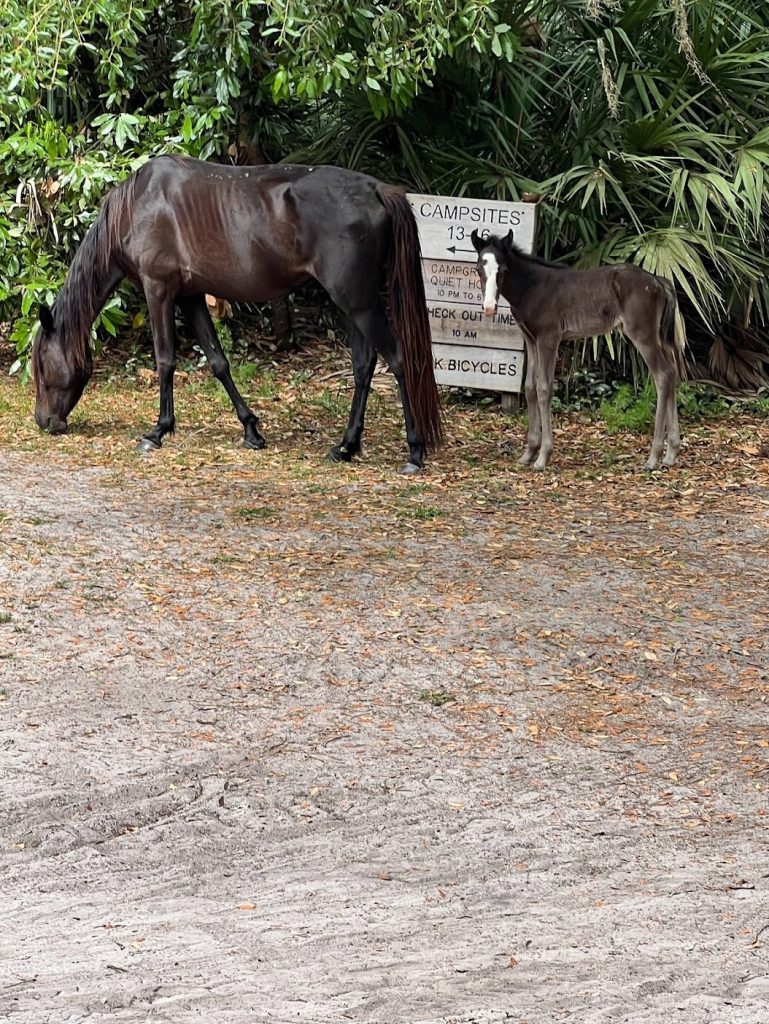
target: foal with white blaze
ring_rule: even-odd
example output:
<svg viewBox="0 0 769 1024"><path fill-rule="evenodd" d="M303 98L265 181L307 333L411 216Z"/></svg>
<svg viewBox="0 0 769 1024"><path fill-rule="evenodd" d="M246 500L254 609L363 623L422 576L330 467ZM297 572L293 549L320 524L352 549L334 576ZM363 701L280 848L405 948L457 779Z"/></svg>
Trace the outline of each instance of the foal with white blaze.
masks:
<svg viewBox="0 0 769 1024"><path fill-rule="evenodd" d="M674 465L680 445L676 390L683 363L683 342L675 328L676 296L671 282L631 264L619 264L581 271L525 254L514 244L512 231L503 240L496 236L483 239L473 230L471 238L478 255L477 266L481 282L484 314L494 316L500 293L508 302L525 338L527 364L525 390L529 419L528 438L519 462L527 466L536 454L535 469L544 470L553 448L551 409L556 360L560 342L603 334L619 327L644 359L655 382L657 401L654 434L647 469Z"/></svg>

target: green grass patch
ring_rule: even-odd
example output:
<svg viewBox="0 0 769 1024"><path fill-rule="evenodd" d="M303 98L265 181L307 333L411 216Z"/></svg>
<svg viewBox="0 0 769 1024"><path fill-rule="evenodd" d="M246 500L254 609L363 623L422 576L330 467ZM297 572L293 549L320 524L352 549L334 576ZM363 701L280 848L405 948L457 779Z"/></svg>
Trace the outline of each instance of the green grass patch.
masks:
<svg viewBox="0 0 769 1024"><path fill-rule="evenodd" d="M290 387L299 387L309 382L313 375L311 371L305 370L292 373L290 380Z"/></svg>
<svg viewBox="0 0 769 1024"><path fill-rule="evenodd" d="M398 496L402 498L409 498L414 496L423 494L427 489L427 485L422 482L416 482L408 485L399 487L397 491Z"/></svg>
<svg viewBox="0 0 769 1024"><path fill-rule="evenodd" d="M764 387L760 393L747 397L725 395L715 388L709 386L683 382L678 387L678 407L683 418L693 421L702 420L711 421L726 417L744 415L763 417L769 417L769 391Z"/></svg>
<svg viewBox="0 0 769 1024"><path fill-rule="evenodd" d="M428 690L422 691L419 695L419 699L436 707L440 707L446 704L454 702L456 699L455 695L443 689L432 691Z"/></svg>
<svg viewBox="0 0 769 1024"><path fill-rule="evenodd" d="M611 399L603 400L598 408L598 415L605 423L607 432L611 434L626 431L636 433L647 432L653 422L656 404L656 397L652 383L648 382L640 392L636 392L630 384L623 382Z"/></svg>
<svg viewBox="0 0 769 1024"><path fill-rule="evenodd" d="M274 397L275 387L275 381L273 372L263 370L255 363L247 362L236 365L232 368L232 375L235 382L241 388L254 384L253 393L261 397L270 398Z"/></svg>
<svg viewBox="0 0 769 1024"><path fill-rule="evenodd" d="M311 399L312 404L318 406L335 417L343 416L347 412L349 401L347 395L339 391L333 392L325 387L322 392Z"/></svg>
<svg viewBox="0 0 769 1024"><path fill-rule="evenodd" d="M677 401L680 416L688 422L711 421L732 416L736 413L744 413L769 417L769 396L760 395L750 398L736 400L725 396L713 387L685 382L678 384ZM656 391L651 380L647 380L642 389L637 391L628 383L621 383L611 397L603 400L597 410L598 417L604 421L608 433L628 432L639 433L647 432L653 425L656 406Z"/></svg>
<svg viewBox="0 0 769 1024"><path fill-rule="evenodd" d="M399 518L425 521L437 518L444 514L443 510L435 507L422 505L418 505L397 510L397 515Z"/></svg>
<svg viewBox="0 0 769 1024"><path fill-rule="evenodd" d="M278 386L276 382L275 375L271 370L262 370L254 364L250 364L248 372L250 375L249 386L249 394L255 398L274 400L278 395Z"/></svg>
<svg viewBox="0 0 769 1024"><path fill-rule="evenodd" d="M247 522L259 521L263 521L275 518L277 514L275 510L266 506L252 507L241 507L235 510L235 515Z"/></svg>

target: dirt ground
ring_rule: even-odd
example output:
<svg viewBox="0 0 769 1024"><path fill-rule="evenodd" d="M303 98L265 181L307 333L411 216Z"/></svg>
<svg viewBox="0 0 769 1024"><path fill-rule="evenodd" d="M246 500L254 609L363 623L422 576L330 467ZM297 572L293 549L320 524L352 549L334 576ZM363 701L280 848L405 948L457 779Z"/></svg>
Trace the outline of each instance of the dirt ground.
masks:
<svg viewBox="0 0 769 1024"><path fill-rule="evenodd" d="M180 430L155 457L140 459L132 443L155 409L153 382L102 381L86 393L67 438L41 438L30 421L30 396L13 383L0 384L0 1016L11 1024L335 1022L761 1024L769 1018L769 539L769 421L738 416L686 425L680 469L643 475L648 436L606 435L601 425L560 416L552 469L540 477L516 467L505 445L521 441L522 423L483 406L448 407L449 442L418 481L397 474L405 450L390 381L379 375L363 458L349 468L324 464L324 451L341 433L349 385L333 356L311 367L279 365L255 398L271 446L260 454L240 449L236 423L217 392L195 374L179 383Z"/></svg>

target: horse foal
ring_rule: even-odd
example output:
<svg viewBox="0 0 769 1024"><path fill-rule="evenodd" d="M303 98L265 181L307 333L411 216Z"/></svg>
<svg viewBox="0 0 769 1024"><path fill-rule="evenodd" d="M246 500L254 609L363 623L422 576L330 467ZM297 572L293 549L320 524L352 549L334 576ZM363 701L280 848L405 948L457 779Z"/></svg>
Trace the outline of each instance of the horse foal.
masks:
<svg viewBox="0 0 769 1024"><path fill-rule="evenodd" d="M642 356L654 380L657 394L654 434L646 469L674 465L681 444L676 399L677 383L684 367L682 339L678 338L675 326L676 296L672 283L631 264L619 264L581 271L524 254L514 243L512 231L503 240L496 236L481 239L475 230L471 237L477 255L485 315L495 314L500 293L508 301L524 336L527 364L525 390L529 420L527 442L519 461L526 466L536 457L533 468L543 471L553 450L551 411L556 360L560 342L604 334L618 326Z"/></svg>

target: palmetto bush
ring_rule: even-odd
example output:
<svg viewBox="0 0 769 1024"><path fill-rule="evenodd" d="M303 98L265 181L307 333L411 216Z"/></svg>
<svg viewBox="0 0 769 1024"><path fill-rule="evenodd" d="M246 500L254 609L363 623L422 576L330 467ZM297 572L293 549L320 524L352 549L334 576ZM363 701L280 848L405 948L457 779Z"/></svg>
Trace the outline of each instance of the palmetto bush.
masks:
<svg viewBox="0 0 769 1024"><path fill-rule="evenodd" d="M301 159L354 166L426 191L515 199L528 192L540 198L540 252L588 265L628 259L672 278L678 288L696 373L734 388L759 386L769 378L769 354L763 332L769 302L765 221L769 193L769 33L764 0L405 0L389 4L363 0L200 0L193 5L166 0L83 0L73 5L54 5L38 0L5 0L0 30L0 314L17 319L15 334L23 362L37 299L56 287L106 188L148 155L170 148L226 160L246 148L274 159ZM603 357L612 341L590 342L577 355L587 361ZM122 299L105 316L104 327L114 332Z"/></svg>
<svg viewBox="0 0 769 1024"><path fill-rule="evenodd" d="M384 165L424 189L514 199L528 192L540 196L540 248L545 254L569 258L583 266L628 259L675 281L686 318L695 374L709 376L733 388L758 386L769 377L769 351L761 338L769 300L765 219L769 202L769 11L762 0L606 0L543 0L497 5L514 41L512 59L461 64L447 60L438 65L434 87L421 93L403 116L381 120L365 109L365 97L351 95L327 105L318 132L297 151L372 169ZM583 350L587 358L596 358L600 345L594 341Z"/></svg>

